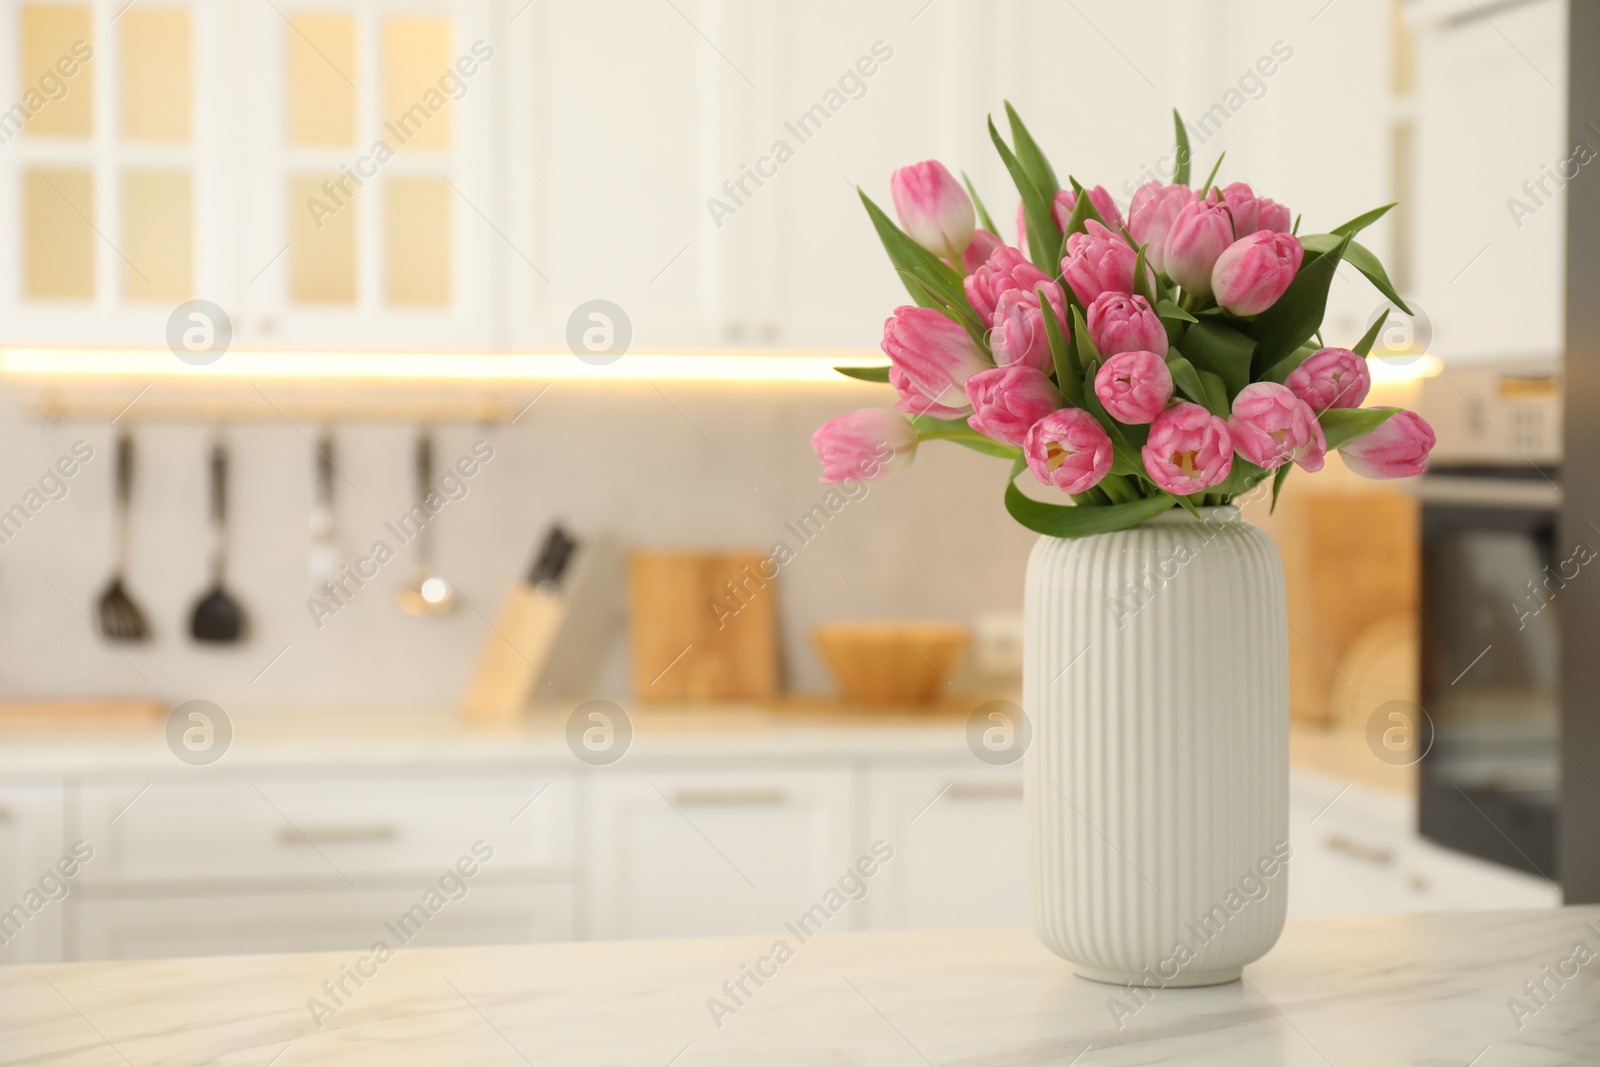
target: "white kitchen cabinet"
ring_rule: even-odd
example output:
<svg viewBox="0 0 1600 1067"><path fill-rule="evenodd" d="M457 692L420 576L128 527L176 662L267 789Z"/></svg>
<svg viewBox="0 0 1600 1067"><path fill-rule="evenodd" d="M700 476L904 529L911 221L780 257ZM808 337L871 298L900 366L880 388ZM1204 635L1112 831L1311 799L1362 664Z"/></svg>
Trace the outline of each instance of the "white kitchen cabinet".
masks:
<svg viewBox="0 0 1600 1067"><path fill-rule="evenodd" d="M1420 5L1414 17L1418 32L1416 194L1409 205L1415 217L1416 298L1432 324L1432 351L1442 356L1551 357L1561 352L1564 299L1565 198L1559 173L1576 174L1580 159L1565 139L1567 0L1526 0L1520 3L1493 5ZM1600 165L1591 150L1583 170Z"/></svg>
<svg viewBox="0 0 1600 1067"><path fill-rule="evenodd" d="M888 842L896 852L873 879L868 899L872 929L1027 925L1022 780L1020 767L984 769L972 762L947 767L874 769L869 776L868 838Z"/></svg>
<svg viewBox="0 0 1600 1067"><path fill-rule="evenodd" d="M61 784L47 785L20 785L0 787L0 965L51 962L61 959L64 909L60 895L77 893L83 868L74 879L62 879L57 865L71 845L65 840L64 793Z"/></svg>
<svg viewBox="0 0 1600 1067"><path fill-rule="evenodd" d="M574 888L569 884L491 884L486 870L464 883L465 893L454 887L432 899L437 910L428 910L423 898L438 885L438 875L414 877L413 884L376 890L257 894L201 893L153 898L93 899L76 901L72 959L92 960L303 951L367 951L380 940L392 949L567 940L574 936Z"/></svg>
<svg viewBox="0 0 1600 1067"><path fill-rule="evenodd" d="M842 766L764 771L719 769L595 773L589 846L592 937L599 938L678 937L776 933L821 900L859 856L852 818L857 807L855 773ZM829 920L839 929L854 929L863 917L849 905Z"/></svg>
<svg viewBox="0 0 1600 1067"><path fill-rule="evenodd" d="M1300 772L1291 778L1290 839L1294 852L1290 863L1289 902L1291 915L1454 910L1496 910L1558 906L1560 889L1541 879L1432 844L1415 833L1415 804L1403 798L1322 776Z"/></svg>
<svg viewBox="0 0 1600 1067"><path fill-rule="evenodd" d="M316 778L168 779L142 783L135 779L84 785L81 802L83 832L99 842L100 857L84 871L89 883L278 882L346 888L378 875L439 870L452 865L480 839L494 850L493 871L547 872L570 878L573 865L574 801L571 778L546 774L377 777L348 774Z"/></svg>

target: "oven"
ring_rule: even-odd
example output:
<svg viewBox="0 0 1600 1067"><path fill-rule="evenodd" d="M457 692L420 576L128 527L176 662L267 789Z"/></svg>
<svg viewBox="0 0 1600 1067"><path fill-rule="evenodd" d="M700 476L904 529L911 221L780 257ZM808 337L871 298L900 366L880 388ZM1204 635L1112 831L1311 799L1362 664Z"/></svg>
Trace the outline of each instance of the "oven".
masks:
<svg viewBox="0 0 1600 1067"><path fill-rule="evenodd" d="M1600 581L1600 559L1587 541L1567 545L1558 538L1561 507L1559 383L1554 377L1484 370L1463 375L1447 371L1427 388L1440 445L1417 487L1421 511L1420 698L1431 733L1418 769L1418 830L1439 844L1556 880L1560 787L1560 672L1562 591L1573 582Z"/></svg>

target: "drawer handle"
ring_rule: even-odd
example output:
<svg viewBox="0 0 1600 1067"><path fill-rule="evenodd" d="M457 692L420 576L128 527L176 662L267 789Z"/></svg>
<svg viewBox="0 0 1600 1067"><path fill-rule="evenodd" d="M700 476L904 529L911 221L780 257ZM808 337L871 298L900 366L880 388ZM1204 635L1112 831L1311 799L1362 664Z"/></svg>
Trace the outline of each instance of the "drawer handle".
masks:
<svg viewBox="0 0 1600 1067"><path fill-rule="evenodd" d="M1332 850L1371 864L1381 866L1389 866L1395 862L1395 854L1391 849L1359 842L1341 834L1332 834L1326 840L1326 846Z"/></svg>
<svg viewBox="0 0 1600 1067"><path fill-rule="evenodd" d="M1023 797L1023 786L1021 782L980 783L975 782L951 783L946 793L952 799L984 800L1003 799L1017 799Z"/></svg>
<svg viewBox="0 0 1600 1067"><path fill-rule="evenodd" d="M783 791L775 789L750 789L746 790L680 790L674 794L673 802L679 806L698 807L727 806L781 806L787 802L787 796Z"/></svg>
<svg viewBox="0 0 1600 1067"><path fill-rule="evenodd" d="M301 830L286 827L279 830L277 839L280 846L315 846L319 845L373 843L391 841L397 836L395 827L387 825L339 826L311 827Z"/></svg>

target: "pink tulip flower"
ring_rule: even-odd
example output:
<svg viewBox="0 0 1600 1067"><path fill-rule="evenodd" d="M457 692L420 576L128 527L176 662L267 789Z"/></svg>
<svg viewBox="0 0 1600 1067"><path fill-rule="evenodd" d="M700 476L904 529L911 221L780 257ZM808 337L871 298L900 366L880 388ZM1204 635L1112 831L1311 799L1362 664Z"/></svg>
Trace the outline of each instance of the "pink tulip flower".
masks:
<svg viewBox="0 0 1600 1067"><path fill-rule="evenodd" d="M1228 424L1238 454L1262 469L1272 470L1292 461L1307 472L1322 470L1327 449L1324 433L1312 409L1285 386L1270 382L1256 382L1243 388L1234 399Z"/></svg>
<svg viewBox="0 0 1600 1067"><path fill-rule="evenodd" d="M1251 187L1246 182L1233 182L1224 187L1213 187L1208 193L1208 200L1221 203L1226 207L1233 222L1235 238L1239 239L1260 229L1260 204Z"/></svg>
<svg viewBox="0 0 1600 1067"><path fill-rule="evenodd" d="M1187 185L1175 184L1168 185L1157 181L1151 181L1142 186L1134 193L1128 215L1128 231L1136 245L1145 246L1148 264L1158 273L1167 271L1167 249L1169 237L1179 213L1196 198L1194 193Z"/></svg>
<svg viewBox="0 0 1600 1067"><path fill-rule="evenodd" d="M1203 299L1212 296L1212 271L1221 253L1235 241L1232 220L1225 205L1212 200L1194 200L1179 211L1170 229L1165 250L1165 265L1168 275L1188 294Z"/></svg>
<svg viewBox="0 0 1600 1067"><path fill-rule="evenodd" d="M1337 348L1323 348L1313 353L1287 376L1284 384L1299 398L1308 404L1317 413L1331 408L1355 408L1360 406L1370 390L1371 378L1366 359L1349 349Z"/></svg>
<svg viewBox="0 0 1600 1067"><path fill-rule="evenodd" d="M1162 357L1150 351L1127 351L1114 356L1101 366L1095 377L1094 392L1108 413L1119 422L1130 425L1148 424L1160 415L1174 394L1174 383L1170 370Z"/></svg>
<svg viewBox="0 0 1600 1067"><path fill-rule="evenodd" d="M1113 460L1113 449L1110 437L1095 417L1079 408L1061 408L1035 422L1026 433L1023 446L1029 468L1041 483L1054 486L1069 494L1082 493L1098 484L1109 471Z"/></svg>
<svg viewBox="0 0 1600 1067"><path fill-rule="evenodd" d="M1293 225L1292 214L1288 207L1264 196L1258 200L1260 210L1259 219L1259 229L1275 232L1289 233Z"/></svg>
<svg viewBox="0 0 1600 1067"><path fill-rule="evenodd" d="M1054 362L1038 293L1020 289L1011 289L1001 295L993 319L993 328L989 335L991 350L996 366L1023 365L1048 374L1053 368ZM1057 287L1055 293L1045 290L1049 313L1055 317L1064 338L1068 336L1064 303Z"/></svg>
<svg viewBox="0 0 1600 1067"><path fill-rule="evenodd" d="M1095 186L1087 190L1092 205L1107 227L1115 231L1122 229L1124 224L1122 215L1110 193L1102 186ZM1076 208L1077 196L1075 191L1070 188L1058 191L1053 201L1052 210L1058 231L1064 232Z"/></svg>
<svg viewBox="0 0 1600 1067"><path fill-rule="evenodd" d="M823 466L822 483L836 483L852 478L871 480L899 471L912 462L918 443L917 431L905 416L892 411L871 408L855 411L831 420L816 431L811 438L812 448Z"/></svg>
<svg viewBox="0 0 1600 1067"><path fill-rule="evenodd" d="M1063 405L1061 395L1046 375L1026 365L1012 364L978 372L968 379L966 390L974 412L968 419L969 426L977 432L1008 445L1021 445L1028 430L1038 421Z"/></svg>
<svg viewBox="0 0 1600 1067"><path fill-rule="evenodd" d="M1018 249L1002 245L992 253L984 264L974 269L963 281L964 290L980 320L987 325L992 322L1000 296L1013 288L1032 292L1043 286L1061 295L1060 285L1028 261Z"/></svg>
<svg viewBox="0 0 1600 1067"><path fill-rule="evenodd" d="M1144 297L1104 291L1087 308L1086 325L1096 350L1104 357L1124 352L1141 351L1165 353L1169 345L1165 327Z"/></svg>
<svg viewBox="0 0 1600 1067"><path fill-rule="evenodd" d="M979 347L962 327L934 309L902 305L885 323L882 348L891 360L890 380L900 394L898 410L912 414L927 414L950 419L966 413L965 383L969 376L989 366Z"/></svg>
<svg viewBox="0 0 1600 1067"><path fill-rule="evenodd" d="M1228 209L1233 221L1236 240L1262 230L1276 232L1288 232L1291 227L1290 213L1286 207L1266 197L1258 197L1246 182L1234 182L1219 190L1213 189L1207 196L1214 201L1220 200Z"/></svg>
<svg viewBox="0 0 1600 1067"><path fill-rule="evenodd" d="M1002 241L995 235L986 230L979 228L974 230L972 241L962 253L961 262L964 270L969 276L986 263L995 251L1004 246Z"/></svg>
<svg viewBox="0 0 1600 1067"><path fill-rule="evenodd" d="M1222 483L1231 474L1233 449L1232 436L1226 421L1194 403L1181 402L1161 412L1152 423L1142 456L1148 475L1161 488L1176 495L1188 496Z"/></svg>
<svg viewBox="0 0 1600 1067"><path fill-rule="evenodd" d="M1408 410L1400 409L1370 433L1340 446L1339 451L1347 467L1362 477L1377 479L1400 478L1424 473L1428 456L1436 442L1434 432L1422 417Z"/></svg>
<svg viewBox="0 0 1600 1067"><path fill-rule="evenodd" d="M956 260L971 243L975 228L975 213L971 199L961 184L941 162L930 160L896 170L890 180L891 193L902 229L920 246L946 259Z"/></svg>
<svg viewBox="0 0 1600 1067"><path fill-rule="evenodd" d="M1303 261L1304 250L1298 239L1290 234L1267 231L1259 231L1236 241L1219 256L1212 273L1212 290L1219 305L1232 314L1242 316L1258 315L1278 300L1288 288Z"/></svg>
<svg viewBox="0 0 1600 1067"><path fill-rule="evenodd" d="M1132 293L1137 253L1122 236L1092 220L1087 223L1086 232L1073 234L1067 240L1067 256L1062 262L1063 275L1080 302L1087 307L1103 292ZM1154 276L1147 263L1146 271L1153 292L1155 283Z"/></svg>
<svg viewBox="0 0 1600 1067"><path fill-rule="evenodd" d="M1102 186L1096 186L1088 190L1090 201L1105 223L1115 230L1123 228L1122 216L1111 194ZM1057 192L1052 203L1052 214L1057 232L1064 232L1076 207L1076 192L1069 188ZM1027 249L1026 218L1025 206L1019 201L1017 211L1018 246Z"/></svg>

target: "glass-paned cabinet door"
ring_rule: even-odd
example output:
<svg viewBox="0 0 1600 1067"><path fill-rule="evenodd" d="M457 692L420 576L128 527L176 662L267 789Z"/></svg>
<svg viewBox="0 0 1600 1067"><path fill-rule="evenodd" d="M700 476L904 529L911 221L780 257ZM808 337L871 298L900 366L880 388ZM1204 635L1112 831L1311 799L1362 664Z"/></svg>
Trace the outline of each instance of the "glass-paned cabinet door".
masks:
<svg viewBox="0 0 1600 1067"><path fill-rule="evenodd" d="M197 36L207 16L195 0L170 0L135 8L89 0L5 0L0 12L0 212L11 223L0 227L0 305L5 309L4 339L63 344L103 342L160 345L173 306L194 296L200 288L197 204L210 138L197 118L195 77Z"/></svg>
<svg viewBox="0 0 1600 1067"><path fill-rule="evenodd" d="M259 274L246 280L250 317L244 327L261 343L374 347L484 348L495 344L491 267L500 211L491 147L498 60L487 2L426 3L396 0L306 0L248 5L244 27L266 58L252 102L266 129L253 142L248 228L240 235Z"/></svg>
<svg viewBox="0 0 1600 1067"><path fill-rule="evenodd" d="M0 267L0 341L161 346L174 308L197 297L218 303L232 320L236 343L260 346L482 348L494 344L491 265L502 184L491 171L497 73L490 0L273 0L0 0L0 181Z"/></svg>

